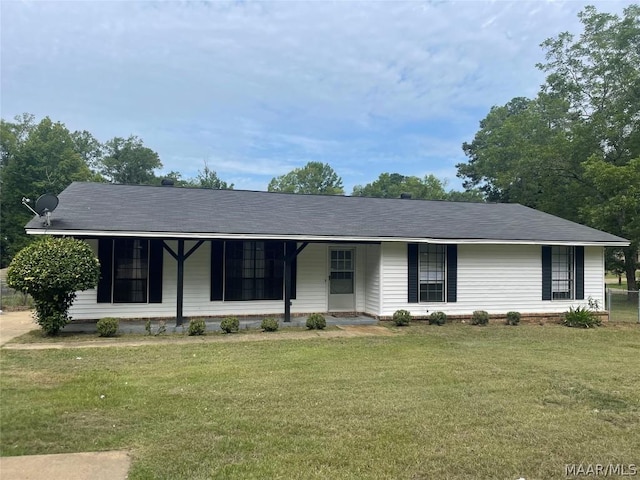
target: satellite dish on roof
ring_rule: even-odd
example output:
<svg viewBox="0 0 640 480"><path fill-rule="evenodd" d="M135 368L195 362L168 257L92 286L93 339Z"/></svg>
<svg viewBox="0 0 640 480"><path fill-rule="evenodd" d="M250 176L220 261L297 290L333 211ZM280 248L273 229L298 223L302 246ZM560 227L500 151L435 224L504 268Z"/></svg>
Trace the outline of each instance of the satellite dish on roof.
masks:
<svg viewBox="0 0 640 480"><path fill-rule="evenodd" d="M58 205L59 201L58 197L52 194L43 194L36 200L35 207L35 211L39 216L43 216L49 213L53 212Z"/></svg>
<svg viewBox="0 0 640 480"><path fill-rule="evenodd" d="M31 200L23 196L21 203L33 213L41 217L45 217L43 224L48 228L51 224L51 213L58 205L59 201L56 195L50 194L43 194L35 201L35 208L30 207Z"/></svg>

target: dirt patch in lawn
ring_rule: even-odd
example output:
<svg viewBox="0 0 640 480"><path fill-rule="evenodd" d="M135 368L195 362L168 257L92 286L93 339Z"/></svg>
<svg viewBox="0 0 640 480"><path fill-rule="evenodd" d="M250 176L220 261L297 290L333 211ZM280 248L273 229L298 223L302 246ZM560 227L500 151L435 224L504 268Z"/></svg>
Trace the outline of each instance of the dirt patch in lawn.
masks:
<svg viewBox="0 0 640 480"><path fill-rule="evenodd" d="M80 348L123 347L133 347L168 344L232 343L259 341L286 340L299 340L319 338L344 338L368 336L391 336L396 334L385 327L373 325L351 325L349 326L339 326L334 330L283 331L275 332L260 332L245 334L210 335L198 336L188 336L184 337L168 336L163 338L153 337L144 337L134 340L127 340L125 336L115 339L84 340L37 343L8 343L1 347L5 349L22 350L34 350Z"/></svg>

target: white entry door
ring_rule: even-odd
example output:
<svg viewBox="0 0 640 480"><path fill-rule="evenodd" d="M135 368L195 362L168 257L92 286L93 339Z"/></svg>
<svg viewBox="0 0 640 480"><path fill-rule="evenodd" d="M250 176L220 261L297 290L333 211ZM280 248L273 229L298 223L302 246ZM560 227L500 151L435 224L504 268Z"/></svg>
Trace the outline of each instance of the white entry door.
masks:
<svg viewBox="0 0 640 480"><path fill-rule="evenodd" d="M328 307L329 311L338 311L351 312L355 310L355 249L331 248L329 251L330 256L329 261L330 272L329 279L329 292Z"/></svg>

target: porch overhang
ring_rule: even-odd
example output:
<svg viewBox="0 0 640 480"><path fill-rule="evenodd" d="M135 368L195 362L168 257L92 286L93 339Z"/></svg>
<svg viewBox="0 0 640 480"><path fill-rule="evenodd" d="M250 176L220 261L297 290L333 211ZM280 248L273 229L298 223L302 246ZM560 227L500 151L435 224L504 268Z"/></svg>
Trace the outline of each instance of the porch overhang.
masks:
<svg viewBox="0 0 640 480"><path fill-rule="evenodd" d="M27 234L36 235L71 236L77 238L123 237L152 238L160 238L166 240L252 240L273 240L318 243L380 243L384 242L403 243L422 243L488 245L552 245L614 247L628 247L631 242L623 241L596 242L551 240L541 239L513 239L509 240L485 238L446 238L424 237L381 237L359 236L293 235L282 235L247 233L186 232L115 231L95 230L73 230L49 228L26 229Z"/></svg>

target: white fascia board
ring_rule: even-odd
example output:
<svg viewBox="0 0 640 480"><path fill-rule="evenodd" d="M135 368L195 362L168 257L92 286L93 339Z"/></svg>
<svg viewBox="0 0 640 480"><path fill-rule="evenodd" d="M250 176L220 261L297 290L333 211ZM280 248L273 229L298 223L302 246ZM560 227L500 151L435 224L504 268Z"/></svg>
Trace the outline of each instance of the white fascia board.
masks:
<svg viewBox="0 0 640 480"><path fill-rule="evenodd" d="M296 235L246 234L212 233L156 232L119 231L115 232L106 231L37 229L27 229L25 233L35 235L47 235L81 237L127 237L150 238L182 239L191 240L217 239L236 240L284 240L304 242L392 242L415 243L460 244L480 244L525 245L579 245L583 246L620 247L628 246L630 242L586 242L564 241L512 240L490 239L420 238L396 237L370 237L346 236Z"/></svg>

